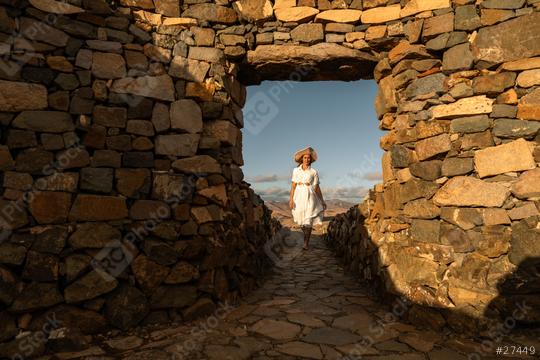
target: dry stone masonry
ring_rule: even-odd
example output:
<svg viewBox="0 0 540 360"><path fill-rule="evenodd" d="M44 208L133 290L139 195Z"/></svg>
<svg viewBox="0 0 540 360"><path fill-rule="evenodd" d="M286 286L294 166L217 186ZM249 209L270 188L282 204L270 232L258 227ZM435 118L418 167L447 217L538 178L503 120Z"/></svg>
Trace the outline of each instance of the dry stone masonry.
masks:
<svg viewBox="0 0 540 360"><path fill-rule="evenodd" d="M403 294L422 306L417 315L438 325L460 318L433 314L432 307L483 319L487 310L505 314L513 301L525 301L534 309L527 321L538 321L538 282L527 282L540 256L539 204L540 54L540 0L275 0L203 1L137 0L0 0L0 168L2 175L0 266L0 341L5 341L0 357L17 351L20 331L38 331L52 314L86 334L111 326L126 328L143 323L187 320L212 311L219 301L233 301L253 288L260 273L268 264L262 246L280 230L267 208L242 179L242 127L257 126L257 117L244 120L245 86L265 80L353 80L373 77L380 85L375 108L386 135L382 138L384 183L375 188L366 209L366 231L361 233L356 210L335 220L328 237L337 244L364 238L345 247L346 257L363 278L381 278L387 292Z"/></svg>

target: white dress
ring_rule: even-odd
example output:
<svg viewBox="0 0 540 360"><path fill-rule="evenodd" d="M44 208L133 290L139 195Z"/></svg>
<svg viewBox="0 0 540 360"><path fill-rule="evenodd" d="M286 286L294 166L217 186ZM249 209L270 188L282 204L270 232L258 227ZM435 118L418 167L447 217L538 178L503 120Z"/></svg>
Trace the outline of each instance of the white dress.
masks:
<svg viewBox="0 0 540 360"><path fill-rule="evenodd" d="M301 165L293 169L292 182L297 183L293 196L294 206L292 210L293 220L299 225L305 225L310 226L322 224L323 216L323 208L321 200L315 191L316 187L319 183L318 171L310 167L305 170L302 169L302 165ZM306 185L303 183L308 183L311 185Z"/></svg>

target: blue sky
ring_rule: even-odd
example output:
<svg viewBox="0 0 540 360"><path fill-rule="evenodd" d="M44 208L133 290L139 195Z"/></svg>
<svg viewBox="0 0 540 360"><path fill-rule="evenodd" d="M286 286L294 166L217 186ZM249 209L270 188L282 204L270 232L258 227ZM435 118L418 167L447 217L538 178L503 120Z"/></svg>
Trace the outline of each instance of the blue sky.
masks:
<svg viewBox="0 0 540 360"><path fill-rule="evenodd" d="M261 85L248 87L248 96L244 111L243 148L244 164L243 169L246 180L265 200L288 199L292 169L296 166L292 158L295 151L308 146L315 148L319 158L313 165L319 172L321 188L326 199L337 199L358 202L369 188L380 181L381 160L382 152L379 146L379 140L383 132L378 129L378 121L374 111L374 101L377 89L375 81L339 82L335 81L319 82L265 81Z"/></svg>

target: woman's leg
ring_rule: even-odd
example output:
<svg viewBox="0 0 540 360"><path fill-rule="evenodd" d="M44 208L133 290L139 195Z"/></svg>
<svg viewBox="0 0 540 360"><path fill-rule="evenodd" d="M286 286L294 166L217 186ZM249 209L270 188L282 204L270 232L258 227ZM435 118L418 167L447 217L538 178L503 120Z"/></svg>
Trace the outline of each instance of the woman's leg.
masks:
<svg viewBox="0 0 540 360"><path fill-rule="evenodd" d="M303 248L306 249L308 249L310 237L311 235L312 227L307 225L305 225L303 226L304 238L304 244Z"/></svg>

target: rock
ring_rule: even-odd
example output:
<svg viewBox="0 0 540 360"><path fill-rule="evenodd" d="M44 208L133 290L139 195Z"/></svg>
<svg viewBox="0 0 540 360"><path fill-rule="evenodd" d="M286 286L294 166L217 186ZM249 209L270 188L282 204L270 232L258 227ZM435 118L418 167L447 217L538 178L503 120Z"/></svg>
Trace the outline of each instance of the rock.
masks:
<svg viewBox="0 0 540 360"><path fill-rule="evenodd" d="M254 83L260 79L275 79L290 78L291 74L297 74L299 69L309 64L315 70L301 75L302 80L316 80L344 78L350 80L354 78L360 78L366 74L372 74L372 70L378 60L372 56L361 51L336 44L320 43L310 46L289 45L284 47L280 45L258 45L255 50L247 52L247 64L245 64L243 76L248 84ZM349 66L347 72L336 72L336 67L340 67L344 60ZM334 63L332 59L339 59L339 63ZM330 73L327 69L333 69Z"/></svg>
<svg viewBox="0 0 540 360"><path fill-rule="evenodd" d="M454 46L444 52L443 57L443 71L452 71L467 70L471 68L474 60L469 43L465 43Z"/></svg>
<svg viewBox="0 0 540 360"><path fill-rule="evenodd" d="M375 101L375 109L378 117L381 118L384 114L393 110L397 108L396 89L395 91L394 81L392 76L387 76L379 81L379 86L377 94Z"/></svg>
<svg viewBox="0 0 540 360"><path fill-rule="evenodd" d="M482 7L490 9L517 9L521 8L525 4L525 0L486 0L482 2Z"/></svg>
<svg viewBox="0 0 540 360"><path fill-rule="evenodd" d="M414 349L421 352L430 352L433 348L438 339L437 335L429 332L420 332L414 331L416 332L410 332L404 333L399 335L399 341L406 344L410 346Z"/></svg>
<svg viewBox="0 0 540 360"><path fill-rule="evenodd" d="M80 172L80 183L79 185L82 190L93 192L110 193L113 187L113 169L101 168L83 168Z"/></svg>
<svg viewBox="0 0 540 360"><path fill-rule="evenodd" d="M493 25L497 23L502 22L514 17L514 12L510 10L487 9L481 9L481 22L483 26L488 26Z"/></svg>
<svg viewBox="0 0 540 360"><path fill-rule="evenodd" d="M520 119L531 120L540 120L540 89L537 89L522 97L519 102L518 109L517 117Z"/></svg>
<svg viewBox="0 0 540 360"><path fill-rule="evenodd" d="M522 221L512 223L512 238L511 243L512 245L508 254L508 257L511 263L519 266L521 264L536 254L540 253L540 232L536 229L528 225L527 220L520 220Z"/></svg>
<svg viewBox="0 0 540 360"><path fill-rule="evenodd" d="M114 339L106 341L105 340L105 344L109 347L115 350L119 350L123 351L130 350L140 347L145 341L139 337L131 335L133 336L129 336L119 339ZM135 325L128 326L124 326L120 325L119 327L126 330ZM121 321L124 319L117 319Z"/></svg>
<svg viewBox="0 0 540 360"><path fill-rule="evenodd" d="M167 284L176 284L185 283L191 281L200 277L199 270L194 266L189 263L184 261L180 261L173 267L167 277L164 281Z"/></svg>
<svg viewBox="0 0 540 360"><path fill-rule="evenodd" d="M409 202L404 206L403 211L405 215L413 218L428 219L432 219L439 216L441 211L440 208L434 205L432 201L425 199L414 200Z"/></svg>
<svg viewBox="0 0 540 360"><path fill-rule="evenodd" d="M154 177L152 189L152 199L167 200L174 197L187 197L191 194L193 185L190 185L183 175L155 174Z"/></svg>
<svg viewBox="0 0 540 360"><path fill-rule="evenodd" d="M71 206L71 194L63 192L38 192L33 195L30 205L30 212L39 224L54 224L66 222Z"/></svg>
<svg viewBox="0 0 540 360"><path fill-rule="evenodd" d="M276 340L292 340L300 333L301 329L299 326L285 321L269 319L268 318L260 320L250 327L250 331L267 337Z"/></svg>
<svg viewBox="0 0 540 360"><path fill-rule="evenodd" d="M201 83L203 82L210 68L210 64L206 62L190 59L180 56L175 56L170 64L169 73L171 76L187 80L196 82Z"/></svg>
<svg viewBox="0 0 540 360"><path fill-rule="evenodd" d="M197 223L197 224L201 224L214 221L219 221L223 220L223 214L220 208L215 205L210 205L203 207L195 207L190 210L192 214Z"/></svg>
<svg viewBox="0 0 540 360"><path fill-rule="evenodd" d="M69 218L72 221L102 221L123 219L129 215L126 206L125 199L119 197L78 194L70 211Z"/></svg>
<svg viewBox="0 0 540 360"><path fill-rule="evenodd" d="M492 110L494 100L488 98L484 95L471 97L461 99L451 104L439 105L432 108L432 114L433 118L453 118L457 117L481 114L489 114Z"/></svg>
<svg viewBox="0 0 540 360"><path fill-rule="evenodd" d="M216 312L216 306L211 299L205 298L201 298L196 301L193 305L182 311L182 316L185 321L191 321L204 316L209 316Z"/></svg>
<svg viewBox="0 0 540 360"><path fill-rule="evenodd" d="M187 173L221 173L221 166L215 159L210 156L206 155L198 155L183 159L179 159L173 162L171 166L176 170Z"/></svg>
<svg viewBox="0 0 540 360"><path fill-rule="evenodd" d="M394 5L389 5L384 7L380 7L364 10L361 14L361 20L363 24L384 23L389 21L396 20L400 18L401 7L398 3Z"/></svg>
<svg viewBox="0 0 540 360"><path fill-rule="evenodd" d="M239 130L234 124L229 121L225 120L217 120L213 121L205 121L203 131L203 135L212 137L227 145L236 146L239 134Z"/></svg>
<svg viewBox="0 0 540 360"><path fill-rule="evenodd" d="M47 108L48 104L47 94L47 90L43 85L35 84L30 84L19 82L0 80L0 110L3 111L17 112L27 110L39 110Z"/></svg>
<svg viewBox="0 0 540 360"><path fill-rule="evenodd" d="M490 208L484 208L483 211L483 221L486 226L498 225L505 224L509 224L511 223L510 219L507 214L506 210L502 209Z"/></svg>
<svg viewBox="0 0 540 360"><path fill-rule="evenodd" d="M531 202L529 202L524 205L516 207L513 208L507 211L508 215L509 216L511 220L519 220L539 215L539 212L536 206Z"/></svg>
<svg viewBox="0 0 540 360"><path fill-rule="evenodd" d="M179 129L192 134L199 133L203 130L203 122L201 109L195 101L188 99L179 100L171 104L170 113L171 129Z"/></svg>
<svg viewBox="0 0 540 360"><path fill-rule="evenodd" d="M429 17L424 20L424 24L422 36L425 38L429 38L434 36L440 34L451 32L454 30L454 12L450 12L445 14L437 16Z"/></svg>
<svg viewBox="0 0 540 360"><path fill-rule="evenodd" d="M25 264L22 275L23 278L28 280L42 282L54 282L58 280L59 262L56 256L48 254L44 254L30 250L27 254Z"/></svg>
<svg viewBox="0 0 540 360"><path fill-rule="evenodd" d="M159 219L166 219L170 217L170 208L166 203L158 201L152 200L136 200L130 208L129 213L131 218L135 220L144 220L156 218L159 214Z"/></svg>
<svg viewBox="0 0 540 360"><path fill-rule="evenodd" d="M169 17L179 17L180 15L180 3L174 0L154 0L155 8L156 12L160 14L162 14Z"/></svg>
<svg viewBox="0 0 540 360"><path fill-rule="evenodd" d="M92 70L92 74L96 77L102 79L118 79L122 78L126 76L126 64L124 58L118 54L110 53L94 52L93 55Z"/></svg>
<svg viewBox="0 0 540 360"><path fill-rule="evenodd" d="M444 74L440 73L429 75L430 76L423 77L413 81L405 90L405 94L407 98L411 98L422 95L427 94L434 92L438 94L445 92L447 89L445 82L447 78Z"/></svg>
<svg viewBox="0 0 540 360"><path fill-rule="evenodd" d="M474 162L473 158L448 158L443 160L441 171L441 175L444 176L450 177L458 175L464 175L469 173L474 170Z"/></svg>
<svg viewBox="0 0 540 360"><path fill-rule="evenodd" d="M10 312L19 313L30 312L48 308L63 302L63 299L55 283L45 283L33 282L24 287L24 290L19 294L11 305Z"/></svg>
<svg viewBox="0 0 540 360"><path fill-rule="evenodd" d="M319 346L298 341L294 341L286 343L279 345L276 349L277 351L288 355L307 358L312 359L323 359L323 356L319 347Z"/></svg>
<svg viewBox="0 0 540 360"><path fill-rule="evenodd" d="M258 22L264 20L270 19L273 15L273 10L272 3L267 0L242 0L236 1L233 5L240 17L250 22Z"/></svg>
<svg viewBox="0 0 540 360"><path fill-rule="evenodd" d="M505 63L500 66L502 70L515 71L520 71L533 69L538 68L540 68L540 57L534 57L532 58L528 58L516 60L508 62Z"/></svg>
<svg viewBox="0 0 540 360"><path fill-rule="evenodd" d="M293 41L305 42L311 45L324 40L324 33L322 24L314 23L308 24L301 24L292 30L290 34Z"/></svg>
<svg viewBox="0 0 540 360"><path fill-rule="evenodd" d="M491 126L491 122L487 115L475 115L477 116L466 117L453 119L450 124L450 129L452 132L463 133L472 133L485 131L487 129Z"/></svg>
<svg viewBox="0 0 540 360"><path fill-rule="evenodd" d="M531 170L523 172L519 177L517 181L512 184L511 190L514 195L518 198L523 199L532 198L536 198L540 197L540 168L536 168Z"/></svg>
<svg viewBox="0 0 540 360"><path fill-rule="evenodd" d="M455 12L455 30L464 30L469 31L474 30L482 26L480 18L477 13L476 5L467 5L461 6L456 7Z"/></svg>
<svg viewBox="0 0 540 360"><path fill-rule="evenodd" d="M477 61L481 60L493 63L500 63L520 59L536 56L540 54L540 14L538 12L512 19L500 24L480 29L472 45L474 57Z"/></svg>
<svg viewBox="0 0 540 360"><path fill-rule="evenodd" d="M153 261L144 255L140 255L132 262L131 267L137 281L146 293L150 293L158 287L165 279L169 273L169 269L165 266L159 264Z"/></svg>
<svg viewBox="0 0 540 360"><path fill-rule="evenodd" d="M458 226L464 230L468 230L472 229L476 226L479 226L483 224L483 220L481 212L477 209L467 208L461 208L443 207L441 210L441 219Z"/></svg>
<svg viewBox="0 0 540 360"><path fill-rule="evenodd" d="M409 232L411 239L415 241L431 243L439 243L440 227L440 220L412 219L411 226Z"/></svg>
<svg viewBox="0 0 540 360"><path fill-rule="evenodd" d="M51 26L44 22L24 17L20 18L20 27L19 32L27 38L31 40L38 41L53 45L57 47L66 47L70 38L66 33ZM35 31L35 29L39 29L39 31Z"/></svg>
<svg viewBox="0 0 540 360"><path fill-rule="evenodd" d="M476 77L473 81L473 90L475 94L485 94L495 96L502 92L509 87L513 87L515 82L516 74L512 72L503 72L498 74Z"/></svg>
<svg viewBox="0 0 540 360"><path fill-rule="evenodd" d="M528 70L521 72L517 78L517 84L518 86L528 88L536 85L540 85L540 69L535 69L531 70Z"/></svg>
<svg viewBox="0 0 540 360"><path fill-rule="evenodd" d="M53 161L53 154L50 152L42 150L35 148L26 149L19 153L16 159L16 165L15 169L19 172L26 172L32 174L43 174L44 170L48 169L48 167Z"/></svg>
<svg viewBox="0 0 540 360"><path fill-rule="evenodd" d="M18 334L17 326L16 325L15 318L6 312L0 312L0 341L4 342L13 338Z"/></svg>
<svg viewBox="0 0 540 360"><path fill-rule="evenodd" d="M462 150L467 150L475 148L484 148L493 146L494 144L493 138L491 132L488 130L480 133L465 134L462 139L461 146Z"/></svg>
<svg viewBox="0 0 540 360"><path fill-rule="evenodd" d="M504 104L494 104L492 113L491 113L490 117L495 118L515 118L517 114L517 107L515 106Z"/></svg>
<svg viewBox="0 0 540 360"><path fill-rule="evenodd" d="M226 7L213 4L194 4L189 6L187 10L182 13L183 17L189 17L204 21L208 21L214 23L228 24L232 24L236 23L237 19L237 15L235 11L231 8Z"/></svg>
<svg viewBox="0 0 540 360"><path fill-rule="evenodd" d="M144 76L136 78L131 77L127 77L114 81L110 91L122 94L130 94L137 95L168 101L175 101L175 89L171 77L167 75L161 75L159 76Z"/></svg>
<svg viewBox="0 0 540 360"><path fill-rule="evenodd" d="M358 341L362 338L357 335L351 333L347 331L333 328L329 327L323 327L321 328L314 329L306 335L302 337L302 340L309 343L320 344L324 344L338 346L359 342Z"/></svg>
<svg viewBox="0 0 540 360"><path fill-rule="evenodd" d="M411 0L406 4L402 10L400 15L402 18L417 14L426 11L439 9L446 8L450 7L451 5L449 0Z"/></svg>
<svg viewBox="0 0 540 360"><path fill-rule="evenodd" d="M181 286L166 286L158 287L153 293L150 301L151 309L160 309L181 308L189 306L195 303L197 299L197 289L192 286L183 285Z"/></svg>
<svg viewBox="0 0 540 360"><path fill-rule="evenodd" d="M100 269L94 269L83 277L69 285L65 288L64 293L66 303L76 303L95 298L99 296L110 292L116 288L118 284L117 280L115 279L107 273Z"/></svg>
<svg viewBox="0 0 540 360"><path fill-rule="evenodd" d="M438 154L444 153L449 151L451 147L451 142L449 134L442 134L437 136L428 138L421 140L416 143L415 150L419 160L424 160L432 157Z"/></svg>
<svg viewBox="0 0 540 360"><path fill-rule="evenodd" d="M149 305L143 293L136 288L131 286L123 285L113 292L105 304L105 315L110 324L113 324L123 330L129 329L136 325L144 319L148 313L149 309Z"/></svg>
<svg viewBox="0 0 540 360"><path fill-rule="evenodd" d="M116 188L120 194L129 197L136 198L140 197L143 193L148 193L150 189L150 181L151 175L149 169L116 169Z"/></svg>
<svg viewBox="0 0 540 360"><path fill-rule="evenodd" d="M430 161L424 161L413 163L409 166L411 174L417 177L421 178L425 180L434 180L441 177L441 172L442 160L432 160Z"/></svg>
<svg viewBox="0 0 540 360"><path fill-rule="evenodd" d="M497 183L489 183L472 177L462 176L458 176L448 180L436 193L433 198L435 204L441 206L470 206L493 207L501 207L510 193L506 187Z"/></svg>
<svg viewBox="0 0 540 360"><path fill-rule="evenodd" d="M54 133L59 133L73 131L75 127L69 113L57 111L22 111L13 121L12 126L21 129L26 129L34 131Z"/></svg>
<svg viewBox="0 0 540 360"><path fill-rule="evenodd" d="M90 222L88 223L78 224L74 233L69 237L68 241L71 247L75 249L88 248L95 248L99 249L104 248L114 242L121 240L121 232L109 224L99 224Z"/></svg>
<svg viewBox="0 0 540 360"><path fill-rule="evenodd" d="M475 168L480 178L504 173L514 171L518 171L534 169L536 166L532 152L531 146L523 139L519 139L508 143L476 151L474 156Z"/></svg>
<svg viewBox="0 0 540 360"><path fill-rule="evenodd" d="M34 229L36 233L36 239L32 246L32 250L38 251L43 253L58 254L64 249L66 242L67 234L68 236L67 228L63 226L46 226L46 227Z"/></svg>
<svg viewBox="0 0 540 360"><path fill-rule="evenodd" d="M534 121L529 121L510 119L496 119L494 122L493 131L493 135L502 138L531 138L535 136L540 129L540 122Z"/></svg>
<svg viewBox="0 0 540 360"><path fill-rule="evenodd" d="M311 7L301 6L296 7L283 7L275 8L275 16L277 20L284 22L296 22L301 23L306 22L310 20L316 16L320 11L316 9Z"/></svg>
<svg viewBox="0 0 540 360"><path fill-rule="evenodd" d="M410 163L413 158L412 152L406 147L402 145L392 145L390 152L391 163L393 167L398 168L403 168L408 167Z"/></svg>
<svg viewBox="0 0 540 360"><path fill-rule="evenodd" d="M157 135L155 142L155 148L156 154L163 155L167 155L187 157L195 155L199 144L200 135L196 134L176 134L172 135Z"/></svg>

